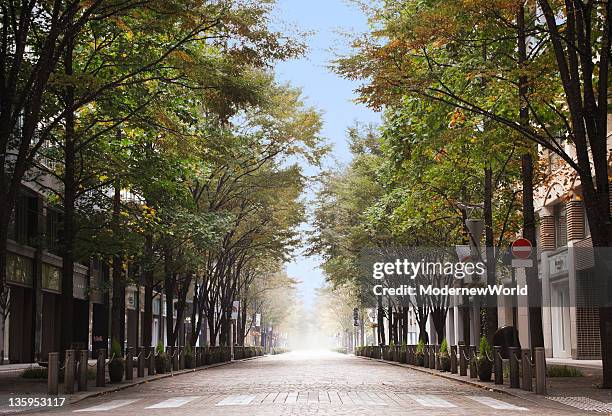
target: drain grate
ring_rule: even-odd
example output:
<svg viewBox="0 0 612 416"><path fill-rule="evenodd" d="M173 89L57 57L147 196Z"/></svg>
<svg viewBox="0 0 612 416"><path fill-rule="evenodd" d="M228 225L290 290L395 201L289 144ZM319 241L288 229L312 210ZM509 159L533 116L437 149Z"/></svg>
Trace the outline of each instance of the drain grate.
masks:
<svg viewBox="0 0 612 416"><path fill-rule="evenodd" d="M547 397L547 399L555 401L575 408L587 411L592 411L602 413L608 413L612 412L612 404L606 403L586 397Z"/></svg>

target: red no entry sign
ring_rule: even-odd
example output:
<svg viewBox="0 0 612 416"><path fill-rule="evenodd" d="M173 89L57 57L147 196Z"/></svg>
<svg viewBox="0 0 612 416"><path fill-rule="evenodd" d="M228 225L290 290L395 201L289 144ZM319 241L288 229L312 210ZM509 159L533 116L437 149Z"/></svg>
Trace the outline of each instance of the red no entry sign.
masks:
<svg viewBox="0 0 612 416"><path fill-rule="evenodd" d="M511 246L511 250L514 257L521 259L526 259L530 257L532 250L532 245L530 241L524 238L521 238L514 241Z"/></svg>

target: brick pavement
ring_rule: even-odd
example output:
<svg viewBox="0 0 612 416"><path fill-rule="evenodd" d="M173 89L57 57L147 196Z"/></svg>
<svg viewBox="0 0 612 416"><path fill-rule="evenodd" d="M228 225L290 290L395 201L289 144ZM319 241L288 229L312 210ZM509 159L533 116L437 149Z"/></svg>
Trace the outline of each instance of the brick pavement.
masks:
<svg viewBox="0 0 612 416"><path fill-rule="evenodd" d="M297 352L276 356L272 356L188 374L149 383L40 414L55 415L96 415L110 414L114 416L153 415L352 415L471 415L563 415L578 414L577 410L552 401L530 401L478 388L405 368L330 352Z"/></svg>

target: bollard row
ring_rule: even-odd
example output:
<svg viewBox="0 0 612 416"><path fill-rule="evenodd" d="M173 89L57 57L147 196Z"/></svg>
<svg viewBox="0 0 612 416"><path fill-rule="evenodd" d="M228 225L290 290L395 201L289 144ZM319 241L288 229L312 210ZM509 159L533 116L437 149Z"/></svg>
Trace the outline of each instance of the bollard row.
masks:
<svg viewBox="0 0 612 416"><path fill-rule="evenodd" d="M509 388L521 388L526 391L533 391L533 380L535 374L535 393L541 395L546 394L546 362L544 348L539 347L535 348L532 356L531 350L514 347L507 348L508 358L504 359L503 347L495 345L491 351L479 356L476 345L467 345L461 343L448 347L448 351L441 351L439 345L404 345L400 346L388 345L376 345L357 347L354 355L389 361L395 361L411 365L444 371L461 376L468 376L468 370L470 378L479 378L483 381L489 381L492 372L494 385L504 385L504 363L507 363ZM481 369L482 374L478 374Z"/></svg>
<svg viewBox="0 0 612 416"><path fill-rule="evenodd" d="M153 347L140 346L134 356L134 348L128 347L125 352L125 359L113 355L108 360L105 349L96 350L97 358L95 364L89 365L88 361L90 351L67 349L61 361L59 352L49 352L47 378L49 395L58 395L60 390L59 385L61 379L63 383L63 393L68 394L75 393L75 384L78 391L87 391L89 368L95 369L95 387L105 387L110 374L109 367L112 363L123 362L121 378L129 381L134 379L134 364L136 364L136 378L142 378L179 370L196 368L230 361L230 348L221 346L199 347L190 348L184 347L167 347L166 351L158 351ZM240 347L240 358L247 358L259 357L265 355L262 347Z"/></svg>

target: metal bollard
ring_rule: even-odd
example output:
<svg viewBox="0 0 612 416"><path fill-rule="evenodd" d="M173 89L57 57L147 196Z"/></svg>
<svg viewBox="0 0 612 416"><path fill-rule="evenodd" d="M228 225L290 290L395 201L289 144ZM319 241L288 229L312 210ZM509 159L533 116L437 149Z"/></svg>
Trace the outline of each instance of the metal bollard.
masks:
<svg viewBox="0 0 612 416"><path fill-rule="evenodd" d="M545 395L547 390L546 383L546 364L545 351L543 347L535 347L535 356L536 378L536 394Z"/></svg>
<svg viewBox="0 0 612 416"><path fill-rule="evenodd" d="M51 352L48 356L48 395L58 395L59 373L59 352Z"/></svg>
<svg viewBox="0 0 612 416"><path fill-rule="evenodd" d="M435 345L431 345L430 348L430 353L429 362L431 370L436 368L436 347Z"/></svg>
<svg viewBox="0 0 612 416"><path fill-rule="evenodd" d="M509 347L510 359L510 377L509 375L510 383L510 388L520 388L519 368L519 364L520 348L518 347Z"/></svg>
<svg viewBox="0 0 612 416"><path fill-rule="evenodd" d="M74 392L75 370L75 358L76 350L66 350L65 354L64 371L64 392L67 394L71 394Z"/></svg>
<svg viewBox="0 0 612 416"><path fill-rule="evenodd" d="M148 359L148 376L156 375L155 374L155 348L150 346L146 347Z"/></svg>
<svg viewBox="0 0 612 416"><path fill-rule="evenodd" d="M126 361L125 370L125 379L128 380L132 380L133 378L133 347L127 347L126 350L126 354L125 363Z"/></svg>
<svg viewBox="0 0 612 416"><path fill-rule="evenodd" d="M433 351L434 349L434 367L436 370L440 370L441 368L440 361L440 357L439 353L440 347L439 345L435 345Z"/></svg>
<svg viewBox="0 0 612 416"><path fill-rule="evenodd" d="M522 386L523 390L528 391L533 391L532 380L531 354L529 349L522 350Z"/></svg>
<svg viewBox="0 0 612 416"><path fill-rule="evenodd" d="M458 371L457 366L457 346L451 346L450 349L450 366L451 374L457 374Z"/></svg>
<svg viewBox="0 0 612 416"><path fill-rule="evenodd" d="M137 363L138 361L137 377L141 378L144 377L145 373L145 357L146 351L144 346L140 346L139 349Z"/></svg>
<svg viewBox="0 0 612 416"><path fill-rule="evenodd" d="M459 344L459 375L462 376L467 376L467 367L466 356L467 352L466 345L462 344Z"/></svg>
<svg viewBox="0 0 612 416"><path fill-rule="evenodd" d="M96 383L96 387L104 387L106 379L105 358L105 350L101 349L98 352L97 362Z"/></svg>
<svg viewBox="0 0 612 416"><path fill-rule="evenodd" d="M87 383L88 383L87 377L88 369L88 350L81 350L79 355L78 376L78 391L87 391L88 389Z"/></svg>
<svg viewBox="0 0 612 416"><path fill-rule="evenodd" d="M470 378L477 378L476 357L476 346L472 345L471 344L469 348L470 356L469 366L470 370Z"/></svg>
<svg viewBox="0 0 612 416"><path fill-rule="evenodd" d="M502 346L493 346L494 361L494 383L499 385L503 385L503 363L501 355L502 350Z"/></svg>

